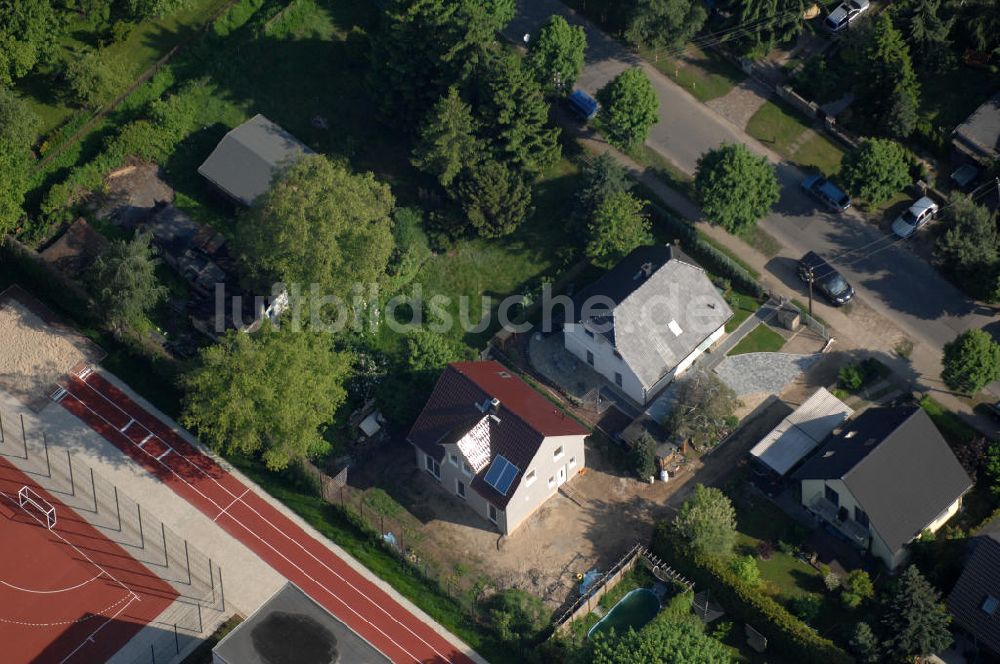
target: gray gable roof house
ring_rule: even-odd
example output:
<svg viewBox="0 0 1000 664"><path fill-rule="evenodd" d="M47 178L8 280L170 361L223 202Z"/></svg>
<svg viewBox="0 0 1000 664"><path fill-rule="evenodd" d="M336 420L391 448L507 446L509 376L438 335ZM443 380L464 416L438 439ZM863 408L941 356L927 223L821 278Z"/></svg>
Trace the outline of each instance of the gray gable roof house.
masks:
<svg viewBox="0 0 1000 664"><path fill-rule="evenodd" d="M802 482L802 503L812 511L868 547L893 570L905 559L905 546L926 529L936 531L960 508L962 496L973 486L971 480L926 412L917 406L870 408L832 433L823 446L792 476Z"/></svg>
<svg viewBox="0 0 1000 664"><path fill-rule="evenodd" d="M975 111L960 125L953 131L953 145L959 150L980 161L986 161L1000 156L1000 93L997 93Z"/></svg>
<svg viewBox="0 0 1000 664"><path fill-rule="evenodd" d="M997 519L972 541L972 551L963 572L947 600L947 605L954 618L955 623L996 654L1000 656L1000 519Z"/></svg>
<svg viewBox="0 0 1000 664"><path fill-rule="evenodd" d="M697 356L723 335L725 324L734 314L704 270L674 245L639 246L598 280L574 296L574 310L564 326L566 348L617 383L624 392L641 404L648 402L659 390L688 368Z"/></svg>
<svg viewBox="0 0 1000 664"><path fill-rule="evenodd" d="M304 154L313 154L312 150L279 126L259 114L228 132L197 171L233 199L247 206L251 205L257 197L269 190L276 171L293 163Z"/></svg>

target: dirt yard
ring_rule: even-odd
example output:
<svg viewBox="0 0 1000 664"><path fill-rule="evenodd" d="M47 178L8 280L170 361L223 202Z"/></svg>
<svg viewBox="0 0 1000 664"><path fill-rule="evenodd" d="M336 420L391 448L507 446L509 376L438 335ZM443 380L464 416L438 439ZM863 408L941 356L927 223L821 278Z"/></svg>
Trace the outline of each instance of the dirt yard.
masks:
<svg viewBox="0 0 1000 664"><path fill-rule="evenodd" d="M45 320L46 313L24 295L9 289L0 296L0 386L26 404L33 407L45 402L48 394L54 389L56 381L80 362L98 362L102 353L87 340L71 330Z"/></svg>

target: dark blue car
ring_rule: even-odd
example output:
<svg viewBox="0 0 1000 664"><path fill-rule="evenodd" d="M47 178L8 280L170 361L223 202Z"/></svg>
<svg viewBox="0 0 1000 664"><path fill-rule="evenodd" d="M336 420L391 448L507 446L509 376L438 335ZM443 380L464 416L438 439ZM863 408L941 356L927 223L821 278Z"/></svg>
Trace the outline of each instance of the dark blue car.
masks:
<svg viewBox="0 0 1000 664"><path fill-rule="evenodd" d="M599 108L599 103L592 97L582 90L576 89L571 93L567 99L568 106L573 114L577 116L580 120L585 122L591 120L597 115Z"/></svg>
<svg viewBox="0 0 1000 664"><path fill-rule="evenodd" d="M851 200L848 194L830 180L819 175L813 175L804 179L801 184L802 189L808 193L830 210L836 212L843 212L851 206Z"/></svg>

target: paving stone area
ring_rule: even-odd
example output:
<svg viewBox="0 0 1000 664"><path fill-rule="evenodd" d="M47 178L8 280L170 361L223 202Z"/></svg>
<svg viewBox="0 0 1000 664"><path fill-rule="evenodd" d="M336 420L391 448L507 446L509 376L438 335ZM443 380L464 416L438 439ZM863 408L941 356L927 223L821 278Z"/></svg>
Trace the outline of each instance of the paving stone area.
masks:
<svg viewBox="0 0 1000 664"><path fill-rule="evenodd" d="M748 78L722 97L708 101L706 105L719 115L725 118L741 129L745 129L750 119L760 108L772 94L767 88L753 79Z"/></svg>
<svg viewBox="0 0 1000 664"><path fill-rule="evenodd" d="M783 353L748 353L725 358L716 369L719 377L739 395L744 395L760 392L779 394L802 373L823 357L818 353L803 355Z"/></svg>

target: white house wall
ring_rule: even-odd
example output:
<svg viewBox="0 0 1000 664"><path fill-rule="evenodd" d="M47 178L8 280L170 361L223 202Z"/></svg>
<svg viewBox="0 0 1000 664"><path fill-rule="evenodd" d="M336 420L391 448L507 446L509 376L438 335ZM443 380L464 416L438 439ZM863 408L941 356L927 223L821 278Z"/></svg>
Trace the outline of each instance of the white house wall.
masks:
<svg viewBox="0 0 1000 664"><path fill-rule="evenodd" d="M622 384L620 388L624 393L639 404L644 405L646 401L646 392L642 383L625 361L614 354L614 347L602 336L596 333L593 338L586 334L582 325L567 323L564 327L564 345L567 350L580 359L583 363L587 364L587 350L592 351L594 358L593 368L610 382L615 385L615 372L622 374Z"/></svg>
<svg viewBox="0 0 1000 664"><path fill-rule="evenodd" d="M565 481L571 480L585 465L584 435L572 435L570 436L552 436L545 439L540 446L532 462L522 475L521 479L507 506L507 534L513 531L558 491L560 468L565 472ZM563 448L562 456L556 459L553 454L559 447ZM528 476L533 470L535 474L534 480L529 483ZM553 484L549 486L549 478L553 478Z"/></svg>

